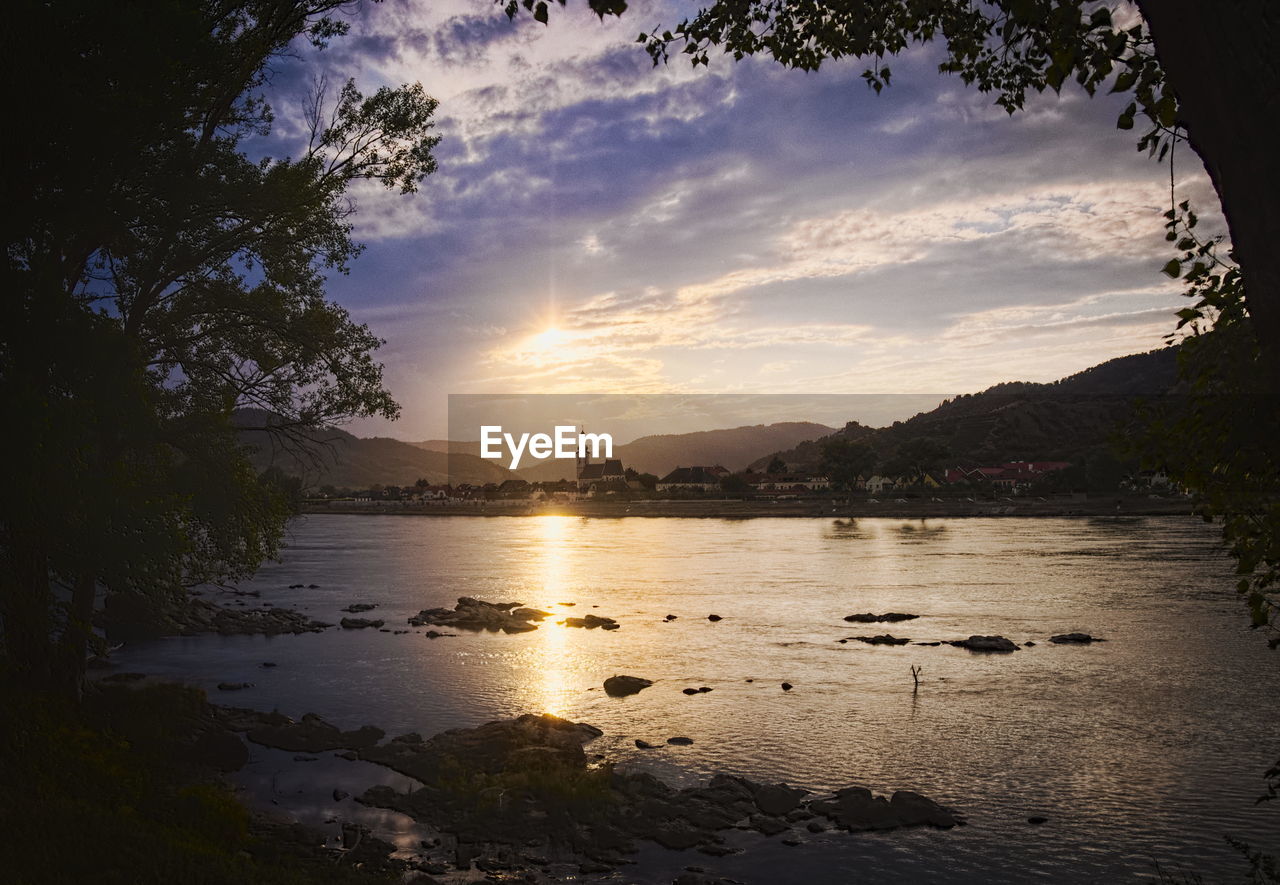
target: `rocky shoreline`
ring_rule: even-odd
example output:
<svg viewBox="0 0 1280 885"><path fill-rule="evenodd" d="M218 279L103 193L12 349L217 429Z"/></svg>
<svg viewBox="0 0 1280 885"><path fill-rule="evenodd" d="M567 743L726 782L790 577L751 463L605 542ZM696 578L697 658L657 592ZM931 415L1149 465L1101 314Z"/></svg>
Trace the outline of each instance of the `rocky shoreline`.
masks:
<svg viewBox="0 0 1280 885"><path fill-rule="evenodd" d="M195 597L161 606L153 600L122 594L114 594L107 597L103 608L95 620L97 625L103 627L109 639L136 640L179 635L188 636L209 633L224 635L273 635L321 632L335 625L314 620L301 612L268 604L257 607L234 608Z"/></svg>
<svg viewBox="0 0 1280 885"><path fill-rule="evenodd" d="M528 714L471 728L446 731L428 739L412 732L384 741L383 731L371 726L344 732L311 713L296 722L278 714L214 705L212 713L226 735L217 742L222 759L243 759L224 744L242 734L251 743L297 753L333 752L337 757L380 765L412 779L418 785L407 792L377 785L352 798L357 804L404 813L439 836L422 842L418 851L392 853L394 847L353 822L343 823L338 854L359 850L364 860L414 873L417 884L467 879L479 871L498 881L552 882L613 873L633 863L642 841L674 850L694 849L712 859L742 850L726 844L725 833L739 829L799 845L807 835L833 831L856 833L922 826L950 828L964 823L962 815L910 790L879 797L864 787L851 786L821 797L785 784L762 784L727 774L716 775L704 786L676 790L649 774L624 772L585 749L602 731L547 714ZM696 870L688 870L675 881L685 885L723 881ZM348 798L335 790L335 801Z"/></svg>

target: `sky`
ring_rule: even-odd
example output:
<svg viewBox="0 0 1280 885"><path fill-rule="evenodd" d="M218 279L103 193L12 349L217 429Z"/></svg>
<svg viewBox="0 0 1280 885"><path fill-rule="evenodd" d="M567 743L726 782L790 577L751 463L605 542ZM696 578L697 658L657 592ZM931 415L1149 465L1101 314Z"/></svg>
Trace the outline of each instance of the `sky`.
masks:
<svg viewBox="0 0 1280 885"><path fill-rule="evenodd" d="M641 1L603 24L580 3L554 8L548 27L523 16L514 23L487 0L385 0L352 14L350 34L320 53L304 46L274 66L269 95L277 118L272 140L287 147L302 134L302 98L318 73L337 83L353 76L363 91L418 81L438 101L439 168L413 196L358 186L354 236L368 247L347 275L330 279L330 295L382 338L387 386L403 407L400 421L356 421L353 432L412 440L445 436L449 394L612 393L641 394L957 394L1011 380L1052 381L1110 358L1160 347L1184 301L1159 268L1171 257L1160 216L1170 203L1169 167L1135 151L1137 134L1114 128L1123 102L1073 89L1034 98L1012 117L956 78L937 74L937 48L920 46L891 61L893 85L877 96L859 76L866 65L847 59L812 73L789 71L768 60L716 58L696 70L680 57L656 68L635 38L658 24L668 28L695 11L692 5ZM1178 196L1208 208L1212 194L1198 164L1183 159L1177 168Z"/></svg>

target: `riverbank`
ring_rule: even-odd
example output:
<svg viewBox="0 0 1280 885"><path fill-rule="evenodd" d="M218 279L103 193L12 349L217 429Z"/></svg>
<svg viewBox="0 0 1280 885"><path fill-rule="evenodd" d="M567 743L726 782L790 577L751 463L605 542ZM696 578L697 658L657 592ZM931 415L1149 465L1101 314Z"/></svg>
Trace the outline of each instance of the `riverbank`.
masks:
<svg viewBox="0 0 1280 885"><path fill-rule="evenodd" d="M1016 517L1090 518L1191 515L1189 499L1140 496L1099 496L1086 498L1010 498L991 501L971 501L967 499L893 499L836 503L829 499L760 500L699 499L695 500L584 500L568 502L487 501L452 504L400 502L307 502L302 509L303 514L339 514L449 517L535 516L556 515L603 519L616 519L629 517L731 519L774 518L866 518L881 517L914 519Z"/></svg>
<svg viewBox="0 0 1280 885"><path fill-rule="evenodd" d="M108 678L90 683L79 707L0 679L0 826L5 838L4 881L34 885L72 882L125 883L189 882L210 885L302 885L313 882L365 884L401 882L406 865L389 857L392 847L372 838L344 850L331 846L328 833L297 824L279 810L264 811L243 803L226 779L249 762L249 752L240 738L221 723L202 692L174 683L153 680L144 685Z"/></svg>

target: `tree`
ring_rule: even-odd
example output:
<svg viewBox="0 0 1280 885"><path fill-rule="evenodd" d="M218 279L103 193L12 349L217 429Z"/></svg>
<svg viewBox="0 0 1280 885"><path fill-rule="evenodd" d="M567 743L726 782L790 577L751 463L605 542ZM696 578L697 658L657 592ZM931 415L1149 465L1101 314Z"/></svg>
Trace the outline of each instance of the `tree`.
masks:
<svg viewBox="0 0 1280 885"><path fill-rule="evenodd" d="M732 497L742 499L747 497L751 490L751 486L741 475L735 474L731 474L722 478L720 482L721 489L727 497Z"/></svg>
<svg viewBox="0 0 1280 885"><path fill-rule="evenodd" d="M366 178L408 194L435 168L431 117L437 105L415 84L364 95L349 81L333 94L320 82L308 107L309 139L293 159L251 154L255 139L268 133L273 115L259 94L271 61L301 35L320 47L345 32L340 0L209 0L179 4L152 0L121 6L85 0L29 0L10 7L2 54L8 81L26 84L11 95L12 112L27 123L22 139L4 140L4 301L0 316L0 383L18 477L0 507L0 602L6 668L36 683L78 685L97 591L178 598L191 583L241 579L276 552L295 493L276 474L256 475L237 440L232 411L250 405L272 414L268 429L288 444L302 444L303 432L356 415L397 415L372 353L380 341L324 296L325 273L345 272L360 248L351 240L349 184Z"/></svg>
<svg viewBox="0 0 1280 885"><path fill-rule="evenodd" d="M924 477L928 471L936 468L949 453L947 447L937 440L927 437L917 437L904 442L886 465L886 470L893 476L909 476L913 484L918 486L923 485Z"/></svg>
<svg viewBox="0 0 1280 885"><path fill-rule="evenodd" d="M823 441L821 449L821 465L835 490L850 492L857 488L858 479L867 477L875 467L878 457L874 450L864 443L854 441L842 436L834 436Z"/></svg>
<svg viewBox="0 0 1280 885"><path fill-rule="evenodd" d="M782 474L787 472L787 463L781 459L780 455L775 454L770 461L766 469L766 473L773 474Z"/></svg>

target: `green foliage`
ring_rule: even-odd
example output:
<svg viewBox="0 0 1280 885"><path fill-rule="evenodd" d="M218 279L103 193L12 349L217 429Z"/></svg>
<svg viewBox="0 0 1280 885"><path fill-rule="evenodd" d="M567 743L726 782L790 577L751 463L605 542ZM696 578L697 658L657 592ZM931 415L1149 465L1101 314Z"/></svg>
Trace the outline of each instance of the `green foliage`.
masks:
<svg viewBox="0 0 1280 885"><path fill-rule="evenodd" d="M868 479L877 462L877 454L869 445L840 436L834 436L821 443L821 468L827 475L832 487L840 491L848 492L856 488L859 478Z"/></svg>
<svg viewBox="0 0 1280 885"><path fill-rule="evenodd" d="M947 52L939 71L958 75L963 82L995 96L995 103L1010 113L1023 109L1028 92L1059 91L1073 81L1091 96L1110 83L1110 92L1134 95L1116 123L1122 129L1132 129L1140 112L1152 126L1139 142L1139 148L1163 156L1172 147L1178 109L1175 93L1167 87L1145 22L1127 25L1114 19L1110 9L1089 0L992 0L977 5L966 0L893 0L871 3L830 0L717 0L671 28L657 27L636 37L657 65L674 55L687 57L693 66L707 65L713 52L727 53L736 60L761 54L794 69L817 71L825 61L851 57L869 62L861 77L878 94L891 83L892 72L885 60L921 43L940 42ZM544 24L548 19L548 5L540 0L505 0L505 12L512 18L523 8ZM621 15L628 6L621 0L588 0L589 7L599 15Z"/></svg>
<svg viewBox="0 0 1280 885"><path fill-rule="evenodd" d="M1245 285L1238 268L1218 255L1219 238L1201 240L1196 233L1197 218L1186 201L1166 212L1168 239L1176 243L1181 255L1165 266L1165 272L1182 280L1192 305L1179 311L1181 394L1148 404L1131 438L1132 451L1149 467L1162 469L1193 493L1196 507L1206 520L1221 522L1224 541L1237 563L1237 588L1248 608L1253 626L1274 634L1269 645L1280 648L1280 601L1275 592L1280 579L1280 381L1267 369L1245 306Z"/></svg>
<svg viewBox="0 0 1280 885"><path fill-rule="evenodd" d="M740 475L736 474L732 474L722 478L720 482L721 489L727 497L744 498L751 492L751 485Z"/></svg>
<svg viewBox="0 0 1280 885"><path fill-rule="evenodd" d="M922 485L926 472L936 469L949 454L948 448L940 441L927 437L915 437L904 442L885 466L885 470L889 475L897 477L909 477L914 484Z"/></svg>

